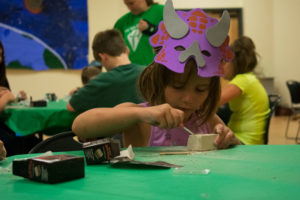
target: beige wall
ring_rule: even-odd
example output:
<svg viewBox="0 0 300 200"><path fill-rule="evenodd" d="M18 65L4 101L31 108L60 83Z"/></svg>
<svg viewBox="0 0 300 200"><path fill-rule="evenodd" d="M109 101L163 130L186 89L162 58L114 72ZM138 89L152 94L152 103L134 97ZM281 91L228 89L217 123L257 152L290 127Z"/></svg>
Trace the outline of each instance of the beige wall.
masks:
<svg viewBox="0 0 300 200"><path fill-rule="evenodd" d="M251 37L255 42L261 58L259 65L259 71L266 77L274 76L276 81L275 90L283 96L283 103L286 104L289 100L288 92L285 85L285 80L294 78L300 80L300 70L297 69L300 65L298 57L299 49L299 35L300 27L297 21L299 18L296 14L300 9L300 1L296 0L225 0L173 0L175 8L193 8L197 7L204 8L243 8L243 14L244 34ZM42 98L46 92L55 92L59 97L63 97L73 87L81 85L80 78L80 71L76 70L53 70L38 72L26 70L8 70L8 76L12 89L15 93L22 89L35 98ZM89 24L89 32L90 44L96 32L107 29L112 27L115 21L122 15L128 11L122 0L88 0ZM92 54L89 52L89 60L92 60ZM165 0L159 0L159 2L164 4Z"/></svg>
<svg viewBox="0 0 300 200"><path fill-rule="evenodd" d="M273 62L274 64L273 68L275 77L276 89L282 96L282 100L286 103L290 101L290 99L286 84L286 80L292 79L300 81L300 30L299 19L300 1L296 0L274 0L274 23L273 28L274 38L273 42L274 52Z"/></svg>
<svg viewBox="0 0 300 200"><path fill-rule="evenodd" d="M244 34L252 38L255 43L258 52L261 57L260 58L257 70L262 76L274 76L274 69L273 71L274 63L273 57L274 55L274 47L273 40L274 42L273 26L274 22L273 17L274 19L273 8L273 0L249 0L245 1L244 0L243 9L244 14L243 18L244 30Z"/></svg>

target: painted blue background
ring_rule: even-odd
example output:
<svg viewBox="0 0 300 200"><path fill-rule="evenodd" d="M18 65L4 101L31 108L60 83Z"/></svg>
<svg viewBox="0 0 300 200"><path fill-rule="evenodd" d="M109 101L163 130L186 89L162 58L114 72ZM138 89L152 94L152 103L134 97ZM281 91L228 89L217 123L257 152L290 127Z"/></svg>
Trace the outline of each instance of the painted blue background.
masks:
<svg viewBox="0 0 300 200"><path fill-rule="evenodd" d="M26 0L0 0L0 39L4 46L6 65L10 68L30 68L36 70L43 70L51 68L64 68L64 64L67 68L80 69L88 64L88 31L87 8L87 0L40 0L42 3L42 10L35 15L30 8L26 7ZM59 57L63 59L61 61Z"/></svg>

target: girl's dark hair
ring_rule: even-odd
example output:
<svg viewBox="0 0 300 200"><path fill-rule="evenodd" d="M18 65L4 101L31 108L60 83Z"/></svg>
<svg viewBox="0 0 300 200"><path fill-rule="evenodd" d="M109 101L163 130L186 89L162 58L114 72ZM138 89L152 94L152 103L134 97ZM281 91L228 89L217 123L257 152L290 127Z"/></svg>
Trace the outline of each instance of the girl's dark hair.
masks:
<svg viewBox="0 0 300 200"><path fill-rule="evenodd" d="M233 76L237 75L238 74L244 74L242 73L252 72L255 68L257 64L257 55L254 43L253 42L250 38L245 36L241 36L240 38L234 41L232 45L230 45L230 48L233 52L235 56L232 62L233 66Z"/></svg>
<svg viewBox="0 0 300 200"><path fill-rule="evenodd" d="M0 49L2 49L2 53L1 54L2 60L0 64L0 86L5 87L9 89L10 89L8 81L6 75L6 68L5 63L4 48L2 43L0 40Z"/></svg>
<svg viewBox="0 0 300 200"><path fill-rule="evenodd" d="M165 99L164 92L166 86L172 84L173 81L175 81L175 75L178 73L171 71L164 66L158 63L152 62L142 73L139 79L138 85L140 92L143 97L149 104L153 106L158 105L165 103ZM196 113L203 117L203 124L215 113L217 109L221 91L220 81L220 77L212 77L210 83L208 96L201 108ZM197 66L194 60L190 59L186 64L185 71L188 70L188 78L193 75L197 75Z"/></svg>

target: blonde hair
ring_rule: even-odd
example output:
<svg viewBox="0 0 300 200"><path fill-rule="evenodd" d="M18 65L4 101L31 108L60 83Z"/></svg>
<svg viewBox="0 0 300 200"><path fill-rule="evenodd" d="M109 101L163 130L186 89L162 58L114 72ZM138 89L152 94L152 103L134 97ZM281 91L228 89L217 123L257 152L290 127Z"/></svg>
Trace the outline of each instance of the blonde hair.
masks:
<svg viewBox="0 0 300 200"><path fill-rule="evenodd" d="M166 86L171 84L175 81L175 77L176 73L166 68L165 66L158 63L152 62L142 73L139 79L138 86L139 86L140 92L143 97L149 104L153 106L158 105L165 103L165 99L164 92ZM216 112L221 93L220 78L218 77L211 77L208 96L199 110L197 110L197 114L204 118L203 123L204 123ZM193 74L197 73L197 66L194 60L192 58L186 63L185 70L188 74L187 79Z"/></svg>

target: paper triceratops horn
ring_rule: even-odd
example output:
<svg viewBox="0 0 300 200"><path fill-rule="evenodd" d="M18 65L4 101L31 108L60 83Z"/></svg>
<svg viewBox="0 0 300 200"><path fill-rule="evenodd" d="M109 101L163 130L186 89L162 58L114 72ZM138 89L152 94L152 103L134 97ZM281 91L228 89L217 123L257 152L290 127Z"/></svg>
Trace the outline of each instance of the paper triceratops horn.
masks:
<svg viewBox="0 0 300 200"><path fill-rule="evenodd" d="M206 32L206 37L210 44L215 47L218 47L222 45L226 38L230 27L230 16L228 12L228 11L225 10L223 13L221 18L219 22L213 26L209 28Z"/></svg>
<svg viewBox="0 0 300 200"><path fill-rule="evenodd" d="M166 28L167 31L172 38L177 39L183 38L188 32L189 31L189 27L177 14L174 8L173 4L171 0L167 0L167 1L164 8L163 14L164 24Z"/></svg>

